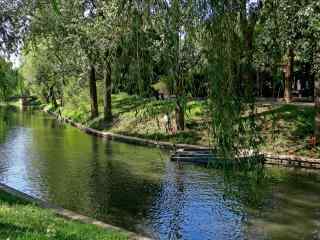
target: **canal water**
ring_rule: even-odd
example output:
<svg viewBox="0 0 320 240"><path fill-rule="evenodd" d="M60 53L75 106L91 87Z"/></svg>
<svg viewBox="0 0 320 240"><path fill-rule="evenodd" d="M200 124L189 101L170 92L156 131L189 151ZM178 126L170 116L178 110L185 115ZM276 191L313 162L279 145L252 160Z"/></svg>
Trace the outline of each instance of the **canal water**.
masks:
<svg viewBox="0 0 320 240"><path fill-rule="evenodd" d="M186 164L179 167L168 160L168 153L155 148L149 148L105 140L87 135L76 129L60 123L44 113L26 111L22 112L14 108L2 108L0 110L0 182L31 195L80 213L158 239L193 239L197 240L214 239L222 240L227 239L320 239L320 172L271 167L267 167L259 171L237 172L229 172Z"/></svg>

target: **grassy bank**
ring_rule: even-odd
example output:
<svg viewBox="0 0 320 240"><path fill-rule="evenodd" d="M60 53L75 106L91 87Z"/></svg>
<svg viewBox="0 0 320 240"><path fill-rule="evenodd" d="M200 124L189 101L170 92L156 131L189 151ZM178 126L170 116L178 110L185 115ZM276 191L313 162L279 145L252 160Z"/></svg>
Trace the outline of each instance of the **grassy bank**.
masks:
<svg viewBox="0 0 320 240"><path fill-rule="evenodd" d="M50 240L54 239L61 240L123 240L127 239L125 233L119 233L111 230L109 231L99 228L93 225L79 223L77 222L71 221L55 216L55 214L49 210L42 209L34 205L16 198L0 190L0 239L13 240Z"/></svg>
<svg viewBox="0 0 320 240"><path fill-rule="evenodd" d="M192 101L188 103L186 115L186 130L180 133L172 132L166 132L165 125L163 121L164 113L169 111L172 107L173 102L169 100L165 101L148 100L135 96L130 96L124 93L112 95L114 119L112 123L105 124L102 117L92 120L88 120L90 117L90 108L89 99L85 98L82 100L68 102L61 111L62 115L70 118L85 125L101 130L132 136L162 141L168 141L174 143L182 143L193 144L209 146L209 134L208 127L210 124L209 118L206 113L208 105L206 101ZM318 158L320 157L320 147L311 149L308 145L308 140L313 133L314 129L314 117L315 113L314 108L309 106L287 105L257 104L258 116L258 123L263 141L262 151L263 150L281 154L290 154ZM104 102L100 99L100 111ZM174 116L172 112L172 121L174 124Z"/></svg>
<svg viewBox="0 0 320 240"><path fill-rule="evenodd" d="M206 122L208 118L205 115L205 108L207 103L203 101L193 101L188 103L188 109L186 115L186 131L178 133L172 132L166 132L165 126L163 120L164 113L174 108L174 102L169 100L163 101L157 101L134 96L130 96L124 93L120 93L112 96L112 109L114 117L112 123L105 124L102 116L94 120L90 120L90 108L89 99L85 98L77 101L75 100L67 102L61 111L62 115L90 127L97 129L125 135L132 136L161 141L168 141L174 143L182 143L207 145L208 141L208 123ZM102 111L103 101L99 101L100 111ZM172 112L171 116L173 125L174 128L174 116ZM52 106L47 106L47 109L52 109Z"/></svg>
<svg viewBox="0 0 320 240"><path fill-rule="evenodd" d="M282 105L278 106L271 106L268 111L263 112L259 114L259 123L264 140L263 149L266 151L292 155L304 156L316 158L320 158L320 147L310 147L309 142L310 137L314 134L314 125L315 111L314 107L306 106Z"/></svg>

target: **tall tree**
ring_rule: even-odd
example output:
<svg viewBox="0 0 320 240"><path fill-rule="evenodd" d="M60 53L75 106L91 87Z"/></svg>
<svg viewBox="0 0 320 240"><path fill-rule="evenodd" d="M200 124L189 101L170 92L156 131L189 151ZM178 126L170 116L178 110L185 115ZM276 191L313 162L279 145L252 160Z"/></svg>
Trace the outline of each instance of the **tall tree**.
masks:
<svg viewBox="0 0 320 240"><path fill-rule="evenodd" d="M264 6L264 12L267 18L271 19L271 21L266 21L266 29L268 29L271 36L276 36L276 41L277 46L274 46L279 49L282 57L281 62L277 63L283 66L284 78L284 99L286 102L290 102L292 97L291 93L294 76L294 68L296 56L296 52L298 47L298 41L302 35L302 29L299 25L299 12L308 2L312 2L312 0L300 1L294 1L284 0L280 1L274 0L265 0Z"/></svg>
<svg viewBox="0 0 320 240"><path fill-rule="evenodd" d="M45 4L39 4L33 14L32 21L30 26L31 32L29 39L34 43L38 43L41 38L47 39L47 44L49 44L51 49L56 52L56 57L61 61L69 62L69 58L71 58L80 65L83 77L86 74L89 91L91 111L91 118L95 118L99 115L97 89L96 80L97 82L97 67L99 60L99 45L98 40L95 36L96 28L95 20L97 19L95 1L91 1L59 1L59 15ZM79 74L79 67L74 64L73 73ZM69 54L64 54L65 51Z"/></svg>
<svg viewBox="0 0 320 240"><path fill-rule="evenodd" d="M318 70L317 74L316 72L315 85L314 83L315 87L315 131L316 143L319 144L320 144L320 71ZM318 64L320 67L320 51L318 51L317 56L318 60Z"/></svg>
<svg viewBox="0 0 320 240"><path fill-rule="evenodd" d="M187 76L198 63L199 59L195 44L196 32L197 27L200 27L197 11L199 11L196 7L195 1L189 0L190 1L173 0L171 3L165 2L161 16L164 18L163 25L164 38L163 43L163 56L166 61L166 69L165 73L169 82L168 84L171 91L176 97L175 115L177 130L182 132L185 128L185 116L187 100Z"/></svg>
<svg viewBox="0 0 320 240"><path fill-rule="evenodd" d="M112 85L112 69L110 61L107 58L106 63L106 65L104 71L105 92L104 105L104 118L106 122L109 122L111 120L112 120Z"/></svg>
<svg viewBox="0 0 320 240"><path fill-rule="evenodd" d="M306 30L306 34L312 37L311 38L312 43L315 43L312 48L314 51L313 56L314 58L313 65L315 77L314 88L315 112L315 131L314 135L315 135L316 144L320 145L320 2L312 2L304 8L300 15L303 19L307 19L308 23Z"/></svg>
<svg viewBox="0 0 320 240"><path fill-rule="evenodd" d="M288 48L287 59L287 63L284 64L284 73L285 77L284 90L284 99L287 103L291 102L292 82L293 84L294 74L294 50L292 45L291 44Z"/></svg>
<svg viewBox="0 0 320 240"><path fill-rule="evenodd" d="M88 71L89 81L90 96L91 102L91 118L93 119L99 116L98 99L97 93L96 74L96 69L95 64L96 63L92 62L89 67Z"/></svg>

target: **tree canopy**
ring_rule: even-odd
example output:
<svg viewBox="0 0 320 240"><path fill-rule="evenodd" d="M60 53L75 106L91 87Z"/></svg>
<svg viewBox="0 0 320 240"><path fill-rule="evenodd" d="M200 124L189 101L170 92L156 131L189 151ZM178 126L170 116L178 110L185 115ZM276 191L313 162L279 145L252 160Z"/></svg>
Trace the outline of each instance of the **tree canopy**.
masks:
<svg viewBox="0 0 320 240"><path fill-rule="evenodd" d="M156 96L154 86L161 86L172 100L163 111L163 114L174 113L177 131L183 131L185 127L185 117L187 113L187 103L190 99L200 98L208 100L208 112L210 116L210 130L213 141L223 154L233 155L245 148L256 149L261 141L256 123L255 98L261 94L261 78L270 79L268 88L272 97L283 96L289 102L292 98L292 90L294 75L298 72L306 78L309 85L317 86L319 72L318 53L320 8L318 0L281 1L277 0L196 0L160 0L137 1L111 0L107 1L93 0L77 0L73 1L61 0L35 1L20 0L13 3L9 1L1 1L0 24L1 51L11 52L18 48L22 49L24 60L22 70L28 91L38 96L45 102L50 102L58 108L69 102L78 103L80 98L91 99L91 118L96 119L101 111L99 96L103 95L104 117L106 122L112 121L111 94L122 91L148 98Z"/></svg>

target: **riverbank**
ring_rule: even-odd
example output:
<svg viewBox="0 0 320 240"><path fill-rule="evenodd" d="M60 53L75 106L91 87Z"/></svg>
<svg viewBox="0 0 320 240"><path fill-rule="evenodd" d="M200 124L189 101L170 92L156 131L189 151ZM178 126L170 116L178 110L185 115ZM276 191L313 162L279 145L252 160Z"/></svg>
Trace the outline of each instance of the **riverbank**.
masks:
<svg viewBox="0 0 320 240"><path fill-rule="evenodd" d="M172 131L167 133L163 119L162 121L167 106L171 104L170 100L166 101L146 100L136 96L130 96L124 93L120 93L112 96L114 120L108 124L104 123L102 116L96 119L90 120L90 104L86 101L69 102L60 110L61 116L86 127L101 131L106 133L110 133L145 139L149 141L166 142L173 144L188 144L206 147L210 146L208 127L210 123L206 109L209 104L205 101L189 101L186 116L186 130L183 132ZM311 105L301 104L275 104L264 102L262 103L257 103L257 121L263 141L264 140L261 151L278 155L286 155L320 159L320 147L309 148L308 141L313 134L315 109ZM58 112L50 105L44 108L49 111ZM102 105L102 101L100 101L100 106Z"/></svg>
<svg viewBox="0 0 320 240"><path fill-rule="evenodd" d="M106 124L101 116L90 121L90 105L88 100L67 102L63 108L56 109L51 105L41 105L44 110L59 114L64 118L81 128L87 128L99 131L96 135L107 135L117 140L118 135L127 137L129 142L135 143L135 137L143 144L157 145L158 142L164 145L172 145L185 144L203 147L210 146L208 127L210 123L209 118L205 112L209 104L205 101L189 101L186 116L186 128L184 132L177 132L175 131L167 132L163 120L164 113L167 106L173 103L169 100L165 101L148 100L135 96L131 96L124 93L120 93L112 96L112 104L114 118L112 122ZM320 159L320 146L311 148L308 143L314 131L314 119L315 111L312 104L299 103L285 104L277 102L257 102L257 122L263 142L261 149L262 152L267 154L288 156L291 158L305 158ZM100 106L104 103L100 100ZM174 121L172 116L173 128L174 126Z"/></svg>
<svg viewBox="0 0 320 240"><path fill-rule="evenodd" d="M17 239L22 240L55 239L64 240L71 239L78 240L82 239L99 240L124 240L129 239L129 235L125 232L117 231L113 229L104 229L94 225L82 223L78 221L68 220L64 218L58 217L56 212L51 209L44 209L39 207L33 202L17 196L8 192L8 188L2 185L1 184L0 191L0 239L8 239L12 240Z"/></svg>
<svg viewBox="0 0 320 240"><path fill-rule="evenodd" d="M47 113L52 115L56 118L65 122L79 129L88 134L109 139L136 145L149 146L157 147L172 150L180 149L203 150L207 150L209 147L199 145L183 144L176 144L168 142L151 140L146 139L137 137L133 137L104 131L100 131L86 126L76 122L69 118L66 118L52 111L44 110ZM264 156L263 163L271 165L276 165L290 167L294 167L310 169L320 169L320 159L316 158L302 157L303 156L291 155L277 154L272 152L262 151L259 153ZM197 161L194 162L197 163Z"/></svg>

